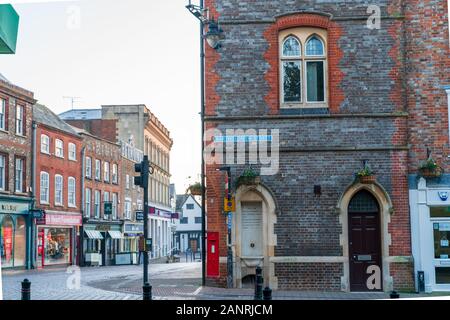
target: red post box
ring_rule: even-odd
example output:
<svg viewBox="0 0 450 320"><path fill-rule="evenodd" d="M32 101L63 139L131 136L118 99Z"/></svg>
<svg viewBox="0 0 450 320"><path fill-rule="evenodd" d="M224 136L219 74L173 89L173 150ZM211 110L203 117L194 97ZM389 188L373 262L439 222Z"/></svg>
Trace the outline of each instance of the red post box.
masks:
<svg viewBox="0 0 450 320"><path fill-rule="evenodd" d="M207 277L218 277L219 275L219 233L217 232L208 232L207 235L207 258L206 262L207 266Z"/></svg>

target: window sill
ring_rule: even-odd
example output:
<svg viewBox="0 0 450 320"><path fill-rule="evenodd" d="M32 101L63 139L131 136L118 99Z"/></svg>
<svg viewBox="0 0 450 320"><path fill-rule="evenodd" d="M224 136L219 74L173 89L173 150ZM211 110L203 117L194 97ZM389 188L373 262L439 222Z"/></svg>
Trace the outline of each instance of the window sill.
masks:
<svg viewBox="0 0 450 320"><path fill-rule="evenodd" d="M76 209L78 207L74 205L68 205L68 208L71 208Z"/></svg>
<svg viewBox="0 0 450 320"><path fill-rule="evenodd" d="M22 138L27 138L27 136L22 134L16 133L15 134L16 136Z"/></svg>
<svg viewBox="0 0 450 320"><path fill-rule="evenodd" d="M15 190L14 194L20 196L27 196L28 194L26 192L16 191Z"/></svg>
<svg viewBox="0 0 450 320"><path fill-rule="evenodd" d="M288 107L282 106L279 111L281 115L316 115L329 114L329 108L327 107L299 107L301 106L293 107Z"/></svg>
<svg viewBox="0 0 450 320"><path fill-rule="evenodd" d="M0 128L0 133L4 133L9 134L9 132L7 130L3 129Z"/></svg>
<svg viewBox="0 0 450 320"><path fill-rule="evenodd" d="M60 159L65 159L63 158L65 157L56 155L54 156Z"/></svg>
<svg viewBox="0 0 450 320"><path fill-rule="evenodd" d="M48 152L45 152L41 150L41 154L47 155L50 156L52 155Z"/></svg>
<svg viewBox="0 0 450 320"><path fill-rule="evenodd" d="M55 207L64 208L64 205L61 203L57 203L59 204L55 203Z"/></svg>
<svg viewBox="0 0 450 320"><path fill-rule="evenodd" d="M50 206L50 203L48 202L42 202L41 200L40 205L49 206Z"/></svg>
<svg viewBox="0 0 450 320"><path fill-rule="evenodd" d="M69 157L69 161L76 162L77 162L77 159L70 159Z"/></svg>
<svg viewBox="0 0 450 320"><path fill-rule="evenodd" d="M7 194L7 195L11 194L10 191L6 190L0 190L0 194Z"/></svg>

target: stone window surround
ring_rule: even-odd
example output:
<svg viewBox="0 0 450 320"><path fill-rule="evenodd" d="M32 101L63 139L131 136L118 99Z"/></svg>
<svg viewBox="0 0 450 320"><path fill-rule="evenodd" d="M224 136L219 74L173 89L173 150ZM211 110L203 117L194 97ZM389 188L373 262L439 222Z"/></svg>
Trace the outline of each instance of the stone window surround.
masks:
<svg viewBox="0 0 450 320"><path fill-rule="evenodd" d="M327 30L325 29L314 27L305 27L301 26L285 29L279 31L279 83L279 99L280 109L299 108L328 108L328 78L327 57L328 55ZM283 102L283 61L290 61L292 60L297 60L301 62L301 66L300 70L301 74L301 102ZM306 61L324 61L324 102L307 102L307 92ZM282 51L284 42L291 36L293 36L300 42L300 57L292 59L292 57L283 57ZM314 36L318 37L322 41L324 48L324 56L306 56L306 43Z"/></svg>

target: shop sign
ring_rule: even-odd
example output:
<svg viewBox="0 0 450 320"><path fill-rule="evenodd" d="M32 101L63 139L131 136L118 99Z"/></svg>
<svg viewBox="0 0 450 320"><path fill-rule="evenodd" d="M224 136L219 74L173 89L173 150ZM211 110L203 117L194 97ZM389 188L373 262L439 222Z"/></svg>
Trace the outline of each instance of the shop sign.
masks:
<svg viewBox="0 0 450 320"><path fill-rule="evenodd" d="M170 212L155 208L156 207L149 207L149 214L155 216L157 216L170 219L172 218L172 213Z"/></svg>
<svg viewBox="0 0 450 320"><path fill-rule="evenodd" d="M127 236L132 236L139 235L144 233L144 228L143 224L125 224L124 227L124 234Z"/></svg>
<svg viewBox="0 0 450 320"><path fill-rule="evenodd" d="M32 218L41 220L42 219L44 218L45 212L45 211L40 209L36 209L34 210L30 210L31 215L32 213Z"/></svg>
<svg viewBox="0 0 450 320"><path fill-rule="evenodd" d="M112 215L112 202L104 202L104 215Z"/></svg>
<svg viewBox="0 0 450 320"><path fill-rule="evenodd" d="M46 225L54 225L75 226L81 226L82 224L82 219L81 215L71 215L53 214L49 214L47 213L45 217Z"/></svg>
<svg viewBox="0 0 450 320"><path fill-rule="evenodd" d="M0 213L8 214L27 214L29 209L29 207L28 203L16 203L0 201Z"/></svg>
<svg viewBox="0 0 450 320"><path fill-rule="evenodd" d="M111 226L107 225L97 225L95 228L95 230L100 231L109 231L111 230Z"/></svg>

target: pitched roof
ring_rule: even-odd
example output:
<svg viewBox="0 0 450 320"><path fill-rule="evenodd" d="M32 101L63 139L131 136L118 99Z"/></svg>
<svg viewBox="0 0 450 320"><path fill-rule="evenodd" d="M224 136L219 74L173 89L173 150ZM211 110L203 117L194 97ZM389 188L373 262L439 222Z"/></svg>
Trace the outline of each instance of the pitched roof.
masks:
<svg viewBox="0 0 450 320"><path fill-rule="evenodd" d="M74 135L78 135L74 128L65 122L53 112L45 106L40 104L35 104L33 107L33 120L37 122L45 125Z"/></svg>
<svg viewBox="0 0 450 320"><path fill-rule="evenodd" d="M73 109L68 111L64 112L59 115L63 120L87 120L102 119L102 109Z"/></svg>
<svg viewBox="0 0 450 320"><path fill-rule="evenodd" d="M176 198L176 210L178 211L182 211L182 207L189 197L193 197L192 198L197 205L201 208L201 206L197 201L193 195L189 194L185 194L181 195L177 195Z"/></svg>
<svg viewBox="0 0 450 320"><path fill-rule="evenodd" d="M181 211L182 209L182 207L190 195L186 194L182 194L184 195L177 195L176 198L176 209L177 211Z"/></svg>

